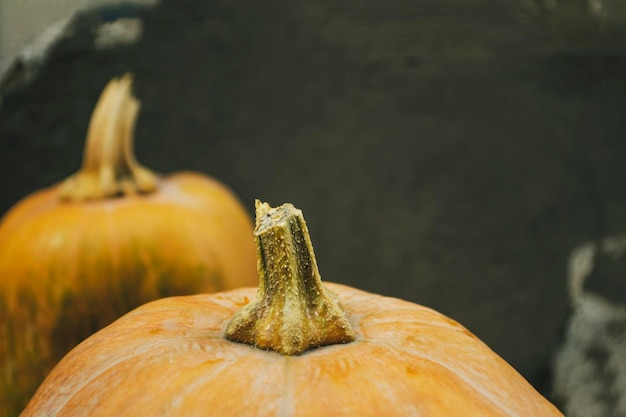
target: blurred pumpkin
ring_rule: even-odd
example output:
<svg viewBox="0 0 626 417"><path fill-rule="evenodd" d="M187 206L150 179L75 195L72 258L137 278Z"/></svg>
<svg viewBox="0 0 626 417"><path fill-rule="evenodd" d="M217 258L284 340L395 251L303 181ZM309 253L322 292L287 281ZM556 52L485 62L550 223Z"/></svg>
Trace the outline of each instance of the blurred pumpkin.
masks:
<svg viewBox="0 0 626 417"><path fill-rule="evenodd" d="M511 416L562 417L561 413L539 394L521 375L460 324L428 308L397 299L380 296L337 284L322 284L303 214L288 203L275 209L257 202L256 242L260 283L257 293L253 287L214 294L166 298L143 305L83 342L64 358L43 383L21 417L40 416L189 416L291 416L480 417Z"/></svg>
<svg viewBox="0 0 626 417"><path fill-rule="evenodd" d="M80 341L125 313L148 301L165 296L217 291L258 284L251 218L234 194L224 184L201 173L183 172L167 176L156 175L136 162L132 150L133 131L140 103L131 94L131 75L110 81L96 105L90 124L82 169L61 183L28 196L18 203L5 215L0 224L0 416L15 416L23 407L55 363Z"/></svg>

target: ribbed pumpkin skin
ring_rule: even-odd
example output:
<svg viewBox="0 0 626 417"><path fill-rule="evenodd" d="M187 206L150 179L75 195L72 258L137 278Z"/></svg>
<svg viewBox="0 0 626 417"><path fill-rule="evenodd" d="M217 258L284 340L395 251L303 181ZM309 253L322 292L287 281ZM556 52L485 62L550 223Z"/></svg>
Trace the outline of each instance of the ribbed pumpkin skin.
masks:
<svg viewBox="0 0 626 417"><path fill-rule="evenodd" d="M328 346L309 351L299 356L286 356L226 340L223 336L228 320L255 295L256 289L246 288L217 294L176 297L155 301L140 307L86 340L65 357L47 378L25 410L21 417L140 416L319 417L323 416L396 417L496 417L562 417L561 413L537 392L509 365L461 325L430 309L404 301L372 294L337 284L325 284L336 293L358 339L350 344Z"/></svg>
<svg viewBox="0 0 626 417"><path fill-rule="evenodd" d="M231 191L218 181L197 173L179 173L159 180L158 190L150 194L93 201L64 203L59 200L57 186L33 194L14 206L0 224L0 416L13 416L19 413L54 364L78 343L130 310L148 301L167 296L220 291L258 283L251 219Z"/></svg>

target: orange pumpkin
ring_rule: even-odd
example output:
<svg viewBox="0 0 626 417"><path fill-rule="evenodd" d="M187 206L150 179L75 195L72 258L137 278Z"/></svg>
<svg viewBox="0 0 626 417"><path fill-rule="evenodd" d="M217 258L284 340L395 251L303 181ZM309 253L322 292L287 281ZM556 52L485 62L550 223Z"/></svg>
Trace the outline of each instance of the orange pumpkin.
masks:
<svg viewBox="0 0 626 417"><path fill-rule="evenodd" d="M13 207L0 222L0 416L15 416L23 407L55 363L80 341L132 309L148 301L165 296L217 291L258 284L251 218L231 190L218 181L200 173L186 172L160 177L136 163L132 150L132 136L139 103L131 94L131 76L111 80L101 95L90 123L82 170L63 182L28 196Z"/></svg>
<svg viewBox="0 0 626 417"><path fill-rule="evenodd" d="M166 298L143 305L83 342L57 365L29 403L21 417L39 416L58 417L131 415L136 416L288 416L483 417L494 416L554 417L563 415L518 374L515 370L460 324L424 306L369 293L342 285L321 283L307 227L300 211L289 204L276 208L257 203L257 224L255 232L260 282L258 293L252 287L214 294Z"/></svg>

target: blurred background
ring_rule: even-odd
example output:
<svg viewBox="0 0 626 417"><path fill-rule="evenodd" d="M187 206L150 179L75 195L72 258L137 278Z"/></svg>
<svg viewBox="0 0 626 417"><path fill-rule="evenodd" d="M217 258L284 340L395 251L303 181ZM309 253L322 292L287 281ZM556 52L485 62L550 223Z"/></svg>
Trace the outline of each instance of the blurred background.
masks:
<svg viewBox="0 0 626 417"><path fill-rule="evenodd" d="M323 279L427 305L461 322L524 375L541 393L558 402L553 392L553 358L565 341L573 304L568 293L568 262L575 247L626 231L626 139L626 4L618 0L265 0L169 0L128 3L0 0L2 101L0 108L0 216L26 194L59 181L79 169L88 120L101 90L110 79L131 70L135 76L135 93L143 101L136 132L136 155L143 164L161 173L185 170L202 171L230 185L252 214L255 197L275 205L288 201L304 210ZM597 294L620 294L624 280L617 279L593 289Z"/></svg>

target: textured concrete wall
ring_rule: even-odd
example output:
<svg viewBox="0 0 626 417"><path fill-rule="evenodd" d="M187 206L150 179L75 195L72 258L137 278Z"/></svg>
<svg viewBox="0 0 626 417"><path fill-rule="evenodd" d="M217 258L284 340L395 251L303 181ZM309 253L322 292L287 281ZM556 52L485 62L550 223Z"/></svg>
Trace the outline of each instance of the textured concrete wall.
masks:
<svg viewBox="0 0 626 417"><path fill-rule="evenodd" d="M155 0L129 0L125 1L115 0L0 0L0 80L11 65L14 59L21 54L31 56L43 53L47 45L61 33L64 25L77 11L109 4L124 3L155 4Z"/></svg>
<svg viewBox="0 0 626 417"><path fill-rule="evenodd" d="M4 73L14 59L24 48L33 43L44 34L46 30L67 20L85 1L81 0L0 0L0 74Z"/></svg>

